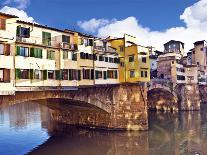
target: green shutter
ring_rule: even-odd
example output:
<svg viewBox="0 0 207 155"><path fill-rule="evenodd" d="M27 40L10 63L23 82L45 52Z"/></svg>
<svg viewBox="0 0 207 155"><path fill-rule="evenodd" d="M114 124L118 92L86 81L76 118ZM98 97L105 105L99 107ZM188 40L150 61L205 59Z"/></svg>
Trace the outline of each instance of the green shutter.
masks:
<svg viewBox="0 0 207 155"><path fill-rule="evenodd" d="M20 36L21 28L21 26L17 26L16 35L16 36Z"/></svg>
<svg viewBox="0 0 207 155"><path fill-rule="evenodd" d="M118 73L117 70L114 71L115 75L115 79L119 78L118 77Z"/></svg>
<svg viewBox="0 0 207 155"><path fill-rule="evenodd" d="M81 70L78 70L78 79L80 82L81 78Z"/></svg>
<svg viewBox="0 0 207 155"><path fill-rule="evenodd" d="M34 57L34 48L30 48L30 57Z"/></svg>
<svg viewBox="0 0 207 155"><path fill-rule="evenodd" d="M42 49L38 49L38 58L42 58Z"/></svg>
<svg viewBox="0 0 207 155"><path fill-rule="evenodd" d="M69 69L69 74L68 72L69 76L69 80L73 80L72 73L72 69Z"/></svg>
<svg viewBox="0 0 207 155"><path fill-rule="evenodd" d="M38 58L38 49L36 48L34 48L34 57L37 58Z"/></svg>
<svg viewBox="0 0 207 155"><path fill-rule="evenodd" d="M43 80L47 80L47 70L43 70Z"/></svg>
<svg viewBox="0 0 207 155"><path fill-rule="evenodd" d="M61 78L60 74L60 70L56 70L55 73L56 80L61 80L61 79L60 76Z"/></svg>
<svg viewBox="0 0 207 155"><path fill-rule="evenodd" d="M30 79L34 79L34 71L35 70L31 69L29 71L29 77Z"/></svg>
<svg viewBox="0 0 207 155"><path fill-rule="evenodd" d="M107 77L107 71L104 71L104 78L106 81Z"/></svg>
<svg viewBox="0 0 207 155"><path fill-rule="evenodd" d="M20 54L20 46L16 46L16 55L19 56Z"/></svg>
<svg viewBox="0 0 207 155"><path fill-rule="evenodd" d="M15 76L17 80L20 79L20 69L15 69Z"/></svg>
<svg viewBox="0 0 207 155"><path fill-rule="evenodd" d="M98 79L98 71L96 69L95 74L95 78Z"/></svg>

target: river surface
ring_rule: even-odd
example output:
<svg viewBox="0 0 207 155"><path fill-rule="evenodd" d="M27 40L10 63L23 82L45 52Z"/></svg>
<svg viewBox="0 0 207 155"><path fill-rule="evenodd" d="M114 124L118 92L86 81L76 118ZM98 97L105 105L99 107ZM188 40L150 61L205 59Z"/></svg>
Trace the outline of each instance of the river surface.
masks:
<svg viewBox="0 0 207 155"><path fill-rule="evenodd" d="M24 154L41 155L47 154L50 155L198 155L207 155L207 107L203 106L201 112L185 112L177 113L149 112L149 131L141 132L108 132L101 130L91 130L73 127L68 126L54 122L50 119L49 109L45 106L34 103L22 103L16 105L0 109L0 155L20 155Z"/></svg>

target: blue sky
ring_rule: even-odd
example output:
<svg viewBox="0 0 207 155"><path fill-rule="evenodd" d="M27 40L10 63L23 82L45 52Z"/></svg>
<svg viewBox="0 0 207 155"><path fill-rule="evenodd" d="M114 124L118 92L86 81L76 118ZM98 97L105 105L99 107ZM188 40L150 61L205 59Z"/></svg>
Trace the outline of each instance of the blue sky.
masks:
<svg viewBox="0 0 207 155"><path fill-rule="evenodd" d="M195 0L30 0L30 4L28 6L25 10L28 14L34 18L37 22L61 28L66 28L68 27L72 29L77 28L76 21L83 20L88 20L92 18L103 18L110 19L115 18L119 20L132 16L136 17L142 25L148 27L152 30L163 30L170 27L175 26L182 26L185 24L178 18L185 8L191 5L197 1ZM13 2L7 5L14 7L17 5Z"/></svg>
<svg viewBox="0 0 207 155"><path fill-rule="evenodd" d="M14 14L18 16L23 20L26 20L32 22L34 21L41 24L63 29L68 28L73 30L80 31L102 37L112 36L117 37L121 37L125 33L136 36L138 40L137 43L147 46L153 46L162 51L164 43L172 39L181 41L185 43L186 51L192 48L195 41L207 39L207 0L0 0L0 11L10 14Z"/></svg>

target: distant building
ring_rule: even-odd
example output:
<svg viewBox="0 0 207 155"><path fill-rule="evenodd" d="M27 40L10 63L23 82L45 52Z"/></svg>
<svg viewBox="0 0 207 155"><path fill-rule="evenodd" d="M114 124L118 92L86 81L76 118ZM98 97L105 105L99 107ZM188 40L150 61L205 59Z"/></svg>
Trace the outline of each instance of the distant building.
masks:
<svg viewBox="0 0 207 155"><path fill-rule="evenodd" d="M157 78L157 64L158 56L162 54L163 54L163 52L155 50L156 51L152 51L149 57L150 59L150 73L151 79L156 78Z"/></svg>
<svg viewBox="0 0 207 155"><path fill-rule="evenodd" d="M181 54L183 57L184 53L184 43L179 41L172 40L164 44L164 53L174 53Z"/></svg>

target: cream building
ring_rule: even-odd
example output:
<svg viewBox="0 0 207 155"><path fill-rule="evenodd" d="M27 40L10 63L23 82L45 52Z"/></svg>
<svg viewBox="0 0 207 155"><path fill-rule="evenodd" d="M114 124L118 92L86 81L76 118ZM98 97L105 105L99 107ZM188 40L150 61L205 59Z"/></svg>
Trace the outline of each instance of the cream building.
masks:
<svg viewBox="0 0 207 155"><path fill-rule="evenodd" d="M119 59L115 49L111 48L109 42L105 48L102 40L96 40L97 44L97 46L94 43L95 37L81 33L69 30L62 30L34 23L31 23L18 20L18 17L1 13L0 14L0 95L6 95L13 94L18 91L45 89L73 89L79 86L84 86L98 84L117 84L119 81L119 75L118 71L119 63ZM101 63L97 58L104 55L105 61ZM101 44L101 42L103 47L101 51L94 48ZM102 71L102 79L100 78L99 71ZM104 79L105 71L107 79Z"/></svg>

